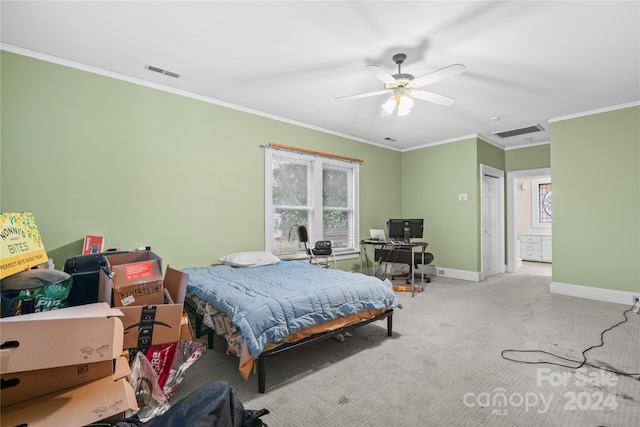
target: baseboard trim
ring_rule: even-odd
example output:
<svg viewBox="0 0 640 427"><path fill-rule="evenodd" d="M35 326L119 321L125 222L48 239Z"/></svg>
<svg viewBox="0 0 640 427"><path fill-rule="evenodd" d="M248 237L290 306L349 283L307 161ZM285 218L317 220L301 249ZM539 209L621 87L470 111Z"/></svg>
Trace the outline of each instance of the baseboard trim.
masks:
<svg viewBox="0 0 640 427"><path fill-rule="evenodd" d="M638 294L633 292L607 289L588 286L556 282L551 281L549 289L551 293L601 301L610 302L631 306L633 302L632 296Z"/></svg>
<svg viewBox="0 0 640 427"><path fill-rule="evenodd" d="M431 265L427 265L423 267L419 266L415 271L416 277L417 279L423 268L425 275L435 277L436 276L445 277L468 281L481 282L482 272L476 272L461 270L439 267ZM367 270L356 269L355 271L360 273L367 274Z"/></svg>
<svg viewBox="0 0 640 427"><path fill-rule="evenodd" d="M462 280L478 282L482 281L482 273L480 272L467 271L434 266L429 265L425 267L425 274L451 278Z"/></svg>

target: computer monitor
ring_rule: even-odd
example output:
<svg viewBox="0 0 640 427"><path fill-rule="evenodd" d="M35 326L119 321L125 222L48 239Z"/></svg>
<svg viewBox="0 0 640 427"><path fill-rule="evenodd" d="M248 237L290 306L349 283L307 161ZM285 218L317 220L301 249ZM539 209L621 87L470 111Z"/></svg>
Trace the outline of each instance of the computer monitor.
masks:
<svg viewBox="0 0 640 427"><path fill-rule="evenodd" d="M387 223L388 232L390 240L399 240L408 242L413 238L423 238L423 229L424 219L390 219Z"/></svg>

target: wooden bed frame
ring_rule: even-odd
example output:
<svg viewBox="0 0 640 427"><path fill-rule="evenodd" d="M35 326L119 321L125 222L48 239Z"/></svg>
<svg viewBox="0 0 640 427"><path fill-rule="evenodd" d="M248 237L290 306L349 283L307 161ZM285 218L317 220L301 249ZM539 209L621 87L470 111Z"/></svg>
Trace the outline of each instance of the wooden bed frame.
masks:
<svg viewBox="0 0 640 427"><path fill-rule="evenodd" d="M257 364L258 382L258 391L265 394L266 386L266 359L282 352L286 351L319 341L328 339L347 332L350 332L360 327L378 320L387 319L387 336L392 336L392 325L393 309L389 309L372 318L334 330L315 334L296 342L290 343L284 343L277 347L262 353L258 359L256 359ZM202 335L203 320L203 316L198 313L196 307L190 298L186 298L184 305L185 311L194 317L195 321L195 333L197 339ZM212 350L214 340L215 332L206 326L208 348Z"/></svg>

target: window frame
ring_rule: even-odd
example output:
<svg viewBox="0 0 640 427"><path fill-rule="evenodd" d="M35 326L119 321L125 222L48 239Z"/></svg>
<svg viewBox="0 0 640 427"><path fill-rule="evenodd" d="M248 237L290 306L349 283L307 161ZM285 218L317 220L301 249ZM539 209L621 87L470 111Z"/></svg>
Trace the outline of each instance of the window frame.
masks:
<svg viewBox="0 0 640 427"><path fill-rule="evenodd" d="M359 250L359 163L339 158L275 148L265 147L264 181L265 251L273 253L283 259L303 259L307 257L303 246L299 245L297 252L276 253L274 218L273 191L273 164L274 160L309 164L310 169L309 174L308 190L310 194L310 200L308 201L309 217L308 234L311 245L318 240L331 240L323 238L324 227L323 222L324 211L323 200L323 171L326 166L349 171L348 196L349 205L346 209L349 213L348 246L344 248L334 248L334 253L337 259L357 258ZM297 241L297 232L294 237ZM287 233L289 229L282 232Z"/></svg>
<svg viewBox="0 0 640 427"><path fill-rule="evenodd" d="M540 196L540 185L547 185L552 186L551 177L546 177L544 178L535 178L531 180L532 208L532 227L537 228L552 228L552 215L550 215L550 222L540 222L540 212L543 208L542 204L542 200ZM552 191L552 187L551 187L549 191Z"/></svg>

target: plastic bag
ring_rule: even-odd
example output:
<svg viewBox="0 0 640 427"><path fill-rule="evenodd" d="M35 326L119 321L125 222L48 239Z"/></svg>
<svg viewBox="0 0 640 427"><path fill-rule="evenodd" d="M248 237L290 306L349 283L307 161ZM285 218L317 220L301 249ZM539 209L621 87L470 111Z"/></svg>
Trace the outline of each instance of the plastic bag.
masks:
<svg viewBox="0 0 640 427"><path fill-rule="evenodd" d="M1 301L0 306L1 317L5 317L64 308L68 306L68 296L72 286L72 276L64 272L46 269L33 269L20 272L0 280L0 287Z"/></svg>
<svg viewBox="0 0 640 427"><path fill-rule="evenodd" d="M146 351L146 357L157 374L158 378L158 383L167 399L171 397L183 379L185 371L203 354L206 349L206 345L198 342L181 340L171 343L152 346Z"/></svg>
<svg viewBox="0 0 640 427"><path fill-rule="evenodd" d="M166 412L170 407L166 397L158 383L158 376L152 365L142 352L137 352L133 361L129 377L129 381L135 392L136 398L139 408L137 412L132 412L128 411L127 416L131 416L135 413L143 423Z"/></svg>

